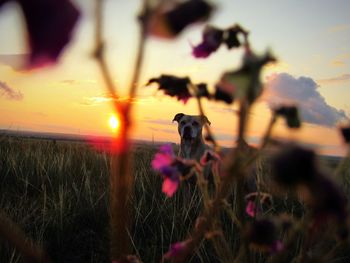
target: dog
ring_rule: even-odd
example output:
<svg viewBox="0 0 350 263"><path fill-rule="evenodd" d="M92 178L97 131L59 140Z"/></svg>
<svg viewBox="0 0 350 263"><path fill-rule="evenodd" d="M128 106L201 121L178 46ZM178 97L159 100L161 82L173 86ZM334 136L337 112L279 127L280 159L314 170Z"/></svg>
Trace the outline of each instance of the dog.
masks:
<svg viewBox="0 0 350 263"><path fill-rule="evenodd" d="M202 129L205 124L211 124L206 116L194 115L187 115L183 113L179 113L174 116L173 123L175 120L178 124L178 132L180 136L180 146L178 155L182 158L187 159L191 159L195 160L199 162L205 151L205 150L210 149L208 145L205 144L202 134Z"/></svg>
<svg viewBox="0 0 350 263"><path fill-rule="evenodd" d="M178 156L184 159L189 159L197 161L199 163L201 163L201 159L207 150L212 150L209 146L205 144L202 133L203 126L206 124L211 124L211 123L206 116L196 115L187 115L183 113L179 113L174 116L173 123L175 120L178 124L178 132L180 136L180 146ZM211 163L205 163L203 169L203 176L208 182L211 187L215 186L214 185L214 178L211 169ZM197 180L195 177L191 177L191 179L187 180L190 185L195 184Z"/></svg>

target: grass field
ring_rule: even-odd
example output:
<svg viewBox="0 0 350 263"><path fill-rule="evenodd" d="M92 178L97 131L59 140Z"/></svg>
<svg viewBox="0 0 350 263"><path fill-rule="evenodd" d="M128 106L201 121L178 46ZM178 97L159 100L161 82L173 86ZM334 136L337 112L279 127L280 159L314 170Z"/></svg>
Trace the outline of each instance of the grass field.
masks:
<svg viewBox="0 0 350 263"><path fill-rule="evenodd" d="M11 219L22 227L26 234L45 249L54 262L108 262L109 244L109 191L108 187L109 165L109 157L107 153L94 151L89 145L79 142L40 140L3 136L0 140L0 210L6 213ZM134 145L133 153L135 184L134 194L130 203L133 208L132 237L135 253L145 262L159 262L165 252L169 249L169 245L186 237L202 207L201 198L194 188L189 191L183 188L172 198L167 198L161 191L162 179L150 168L150 163L159 146L145 145ZM297 200L289 199L274 199L274 210L285 211L302 218L304 211L303 207ZM205 241L192 258L190 262L221 262L216 256L210 242ZM237 251L237 242L240 238L235 226L223 212L222 216L223 228L232 250ZM0 262L21 262L21 256L15 249L4 241L0 239ZM265 262L266 257L259 253L255 253L256 262ZM324 163L331 168L335 165L336 160L330 159ZM266 173L267 167L260 167L260 172ZM302 238L300 236L300 241L296 243L295 249L297 250Z"/></svg>

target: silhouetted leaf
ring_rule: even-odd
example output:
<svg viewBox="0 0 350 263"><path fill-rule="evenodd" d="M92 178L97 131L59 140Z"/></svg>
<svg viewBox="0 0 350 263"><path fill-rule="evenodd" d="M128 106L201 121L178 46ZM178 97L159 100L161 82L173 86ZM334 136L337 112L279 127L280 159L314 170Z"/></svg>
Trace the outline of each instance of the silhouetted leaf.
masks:
<svg viewBox="0 0 350 263"><path fill-rule="evenodd" d="M341 127L340 130L342 135L345 142L349 144L350 142L350 126L346 127Z"/></svg>
<svg viewBox="0 0 350 263"><path fill-rule="evenodd" d="M233 71L225 72L221 77L218 83L216 84L216 88L220 95L225 94L225 98L229 101L228 97L236 98L240 100L247 99L251 103L258 97L262 94L262 87L260 79L260 75L262 67L267 63L276 60L268 53L260 57L250 52L246 52L243 62L243 64L240 69Z"/></svg>
<svg viewBox="0 0 350 263"><path fill-rule="evenodd" d="M301 124L298 111L298 108L294 106L282 106L276 109L275 108L275 113L285 118L287 124L289 128L300 128Z"/></svg>
<svg viewBox="0 0 350 263"><path fill-rule="evenodd" d="M239 31L235 28L231 28L227 30L227 36L225 40L225 44L227 45L228 49L234 48L235 47L239 47L241 44L238 38L238 35Z"/></svg>
<svg viewBox="0 0 350 263"><path fill-rule="evenodd" d="M153 83L157 83L159 85L158 89L163 90L165 94L170 96L173 97L177 97L177 99L186 103L188 99L192 96L189 91L188 86L190 83L190 79L187 77L183 78L179 78L174 76L168 75L162 75L158 78L154 78L150 79L148 83L145 85L149 85Z"/></svg>

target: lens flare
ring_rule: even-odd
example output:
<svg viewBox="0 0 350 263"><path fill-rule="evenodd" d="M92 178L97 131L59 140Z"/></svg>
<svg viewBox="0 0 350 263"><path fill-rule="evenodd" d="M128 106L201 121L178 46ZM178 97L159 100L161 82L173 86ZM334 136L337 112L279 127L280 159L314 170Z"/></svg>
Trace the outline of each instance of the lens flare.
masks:
<svg viewBox="0 0 350 263"><path fill-rule="evenodd" d="M114 131L118 130L120 126L120 120L114 115L112 115L109 119L109 124L110 128Z"/></svg>

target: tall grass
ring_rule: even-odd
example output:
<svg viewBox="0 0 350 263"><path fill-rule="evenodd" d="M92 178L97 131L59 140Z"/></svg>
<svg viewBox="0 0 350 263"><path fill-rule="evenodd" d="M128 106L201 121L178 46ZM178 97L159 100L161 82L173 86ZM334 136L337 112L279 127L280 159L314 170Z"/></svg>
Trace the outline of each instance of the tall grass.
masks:
<svg viewBox="0 0 350 263"><path fill-rule="evenodd" d="M0 141L0 210L4 211L12 220L20 225L28 236L41 245L47 251L53 262L109 262L109 186L108 182L109 172L109 155L104 152L97 152L84 143L2 137ZM159 262L165 252L169 250L169 245L188 236L196 219L203 207L201 196L193 185L183 185L173 198L166 198L161 189L162 179L150 169L150 163L158 147L151 145L134 145L132 152L134 167L135 185L134 194L130 203L133 210L132 228L130 234L134 252L145 262ZM285 211L296 217L303 217L304 211L303 205L294 198L274 198L273 210L277 213ZM237 252L240 237L237 227L230 218L228 213L223 212L221 216L223 229L230 250ZM189 262L220 262L217 252L221 249L214 249L211 242L203 241ZM0 262L21 262L21 255L5 241L0 242ZM258 177L262 191L267 191L269 168L262 161L250 174ZM256 262L266 262L266 257L261 254L252 252ZM301 234L293 249L297 252L303 238ZM246 184L245 191L250 192L254 186ZM233 196L228 199L228 204L234 204ZM329 164L325 159L325 166Z"/></svg>
<svg viewBox="0 0 350 263"><path fill-rule="evenodd" d="M27 235L44 248L54 262L109 262L109 256L109 155L104 152L97 152L84 143L29 139L2 137L0 143L0 210L4 211L14 222L19 224ZM186 186L172 198L168 198L160 191L162 182L161 178L151 170L150 164L157 147L150 145L137 145L133 149L135 188L131 202L134 216L132 230L129 234L132 238L135 253L146 262L157 262L168 249L170 244L185 238L193 226L194 221L202 207L200 196L192 186ZM21 262L21 255L5 241L0 242L0 254L1 262ZM202 244L207 246L199 249L193 260L203 262L213 262L213 257L210 253L211 249L207 244Z"/></svg>

